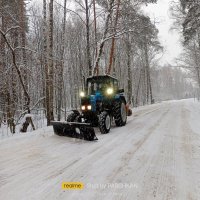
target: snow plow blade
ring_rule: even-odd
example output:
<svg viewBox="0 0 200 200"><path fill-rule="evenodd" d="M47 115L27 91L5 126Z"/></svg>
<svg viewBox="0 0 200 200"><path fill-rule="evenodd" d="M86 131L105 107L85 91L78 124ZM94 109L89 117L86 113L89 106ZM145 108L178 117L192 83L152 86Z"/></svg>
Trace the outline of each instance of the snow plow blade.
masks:
<svg viewBox="0 0 200 200"><path fill-rule="evenodd" d="M95 134L94 128L88 123L69 122L52 121L51 120L51 125L53 125L54 132L56 135L63 136L67 136L69 137L82 139L90 141L97 140L99 140L98 139Z"/></svg>

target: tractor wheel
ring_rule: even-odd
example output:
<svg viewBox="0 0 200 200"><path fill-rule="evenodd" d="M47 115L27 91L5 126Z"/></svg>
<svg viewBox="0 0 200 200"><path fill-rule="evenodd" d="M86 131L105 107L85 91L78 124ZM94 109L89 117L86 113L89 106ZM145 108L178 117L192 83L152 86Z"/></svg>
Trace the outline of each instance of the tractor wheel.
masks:
<svg viewBox="0 0 200 200"><path fill-rule="evenodd" d="M108 112L105 111L103 112L99 115L99 125L100 131L102 134L106 134L110 131L111 125L111 118Z"/></svg>
<svg viewBox="0 0 200 200"><path fill-rule="evenodd" d="M122 101L116 101L115 103L114 101L113 116L114 117L116 126L124 126L126 123L127 119L126 106L124 102Z"/></svg>
<svg viewBox="0 0 200 200"><path fill-rule="evenodd" d="M67 118L67 122L75 122L78 116L76 112L75 114L74 112L70 114L69 114Z"/></svg>

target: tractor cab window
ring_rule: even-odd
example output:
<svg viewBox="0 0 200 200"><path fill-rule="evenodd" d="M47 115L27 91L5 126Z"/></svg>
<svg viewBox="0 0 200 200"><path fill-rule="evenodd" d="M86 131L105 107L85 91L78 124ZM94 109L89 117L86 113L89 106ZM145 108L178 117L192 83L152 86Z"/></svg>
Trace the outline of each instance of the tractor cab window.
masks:
<svg viewBox="0 0 200 200"><path fill-rule="evenodd" d="M94 83L94 91L96 92L98 88L98 84L96 83Z"/></svg>
<svg viewBox="0 0 200 200"><path fill-rule="evenodd" d="M88 94L94 94L98 91L101 92L105 90L108 86L108 84L99 82L88 82Z"/></svg>
<svg viewBox="0 0 200 200"><path fill-rule="evenodd" d="M103 86L104 85L100 83L98 89L101 90L102 90Z"/></svg>
<svg viewBox="0 0 200 200"><path fill-rule="evenodd" d="M118 85L118 81L114 80L114 87L116 87L117 89Z"/></svg>
<svg viewBox="0 0 200 200"><path fill-rule="evenodd" d="M118 81L116 80L114 80L113 85L114 90L117 91L118 89Z"/></svg>
<svg viewBox="0 0 200 200"><path fill-rule="evenodd" d="M88 94L95 94L97 90L98 92L99 89L99 84L98 83L90 82L88 84Z"/></svg>
<svg viewBox="0 0 200 200"><path fill-rule="evenodd" d="M94 92L94 83L89 82L88 85L88 94L93 94Z"/></svg>

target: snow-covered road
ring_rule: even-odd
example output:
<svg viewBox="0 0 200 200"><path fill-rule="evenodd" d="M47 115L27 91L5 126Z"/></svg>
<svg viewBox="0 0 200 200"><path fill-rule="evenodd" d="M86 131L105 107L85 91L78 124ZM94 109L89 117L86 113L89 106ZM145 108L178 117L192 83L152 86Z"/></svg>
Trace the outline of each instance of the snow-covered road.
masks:
<svg viewBox="0 0 200 200"><path fill-rule="evenodd" d="M31 134L20 135L0 141L0 199L5 200L27 200L31 199L38 200L70 199L103 200L119 200L149 200L153 199L164 200L200 200L200 104L191 100L183 100L179 101L170 101L136 109L125 127L119 128L113 127L108 135L101 135L97 132L98 141L91 142L70 138L57 136L52 134L52 130L47 134L42 131ZM62 190L61 186L62 182L80 182L84 183L84 190Z"/></svg>

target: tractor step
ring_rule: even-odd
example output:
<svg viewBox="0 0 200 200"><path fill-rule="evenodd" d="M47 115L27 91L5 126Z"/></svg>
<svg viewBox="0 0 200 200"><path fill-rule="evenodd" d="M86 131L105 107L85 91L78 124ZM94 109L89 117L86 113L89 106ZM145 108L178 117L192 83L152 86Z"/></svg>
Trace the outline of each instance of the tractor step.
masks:
<svg viewBox="0 0 200 200"><path fill-rule="evenodd" d="M92 125L88 123L70 122L52 121L51 120L51 125L53 125L54 132L56 135L63 136L67 136L69 137L82 139L90 141L97 140L99 140L98 139L95 134L94 128L90 126Z"/></svg>

